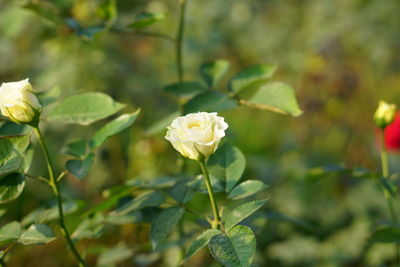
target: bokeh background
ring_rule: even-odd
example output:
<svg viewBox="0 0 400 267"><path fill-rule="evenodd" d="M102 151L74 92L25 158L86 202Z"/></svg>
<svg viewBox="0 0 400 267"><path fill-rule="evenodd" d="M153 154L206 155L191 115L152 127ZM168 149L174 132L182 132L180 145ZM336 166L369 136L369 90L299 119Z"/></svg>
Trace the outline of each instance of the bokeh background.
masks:
<svg viewBox="0 0 400 267"><path fill-rule="evenodd" d="M232 64L227 79L246 66L258 63L271 63L279 65L273 80L282 80L295 88L298 101L304 113L297 118L241 107L221 113L230 125L229 138L246 154L247 166L244 179L257 178L270 185L268 193L270 199L265 209L252 218L252 224L258 239L255 266L390 266L395 254L394 246L368 243L368 238L375 227L389 218L382 192L372 180L355 177L353 169L365 168L375 172L379 172L379 158L372 115L380 98L400 105L400 2L396 0L290 0L286 1L270 0L241 1L188 0L184 42L184 80L200 80L199 67L202 63L224 58ZM36 90L46 91L59 86L61 96L84 91L99 91L108 93L117 100L143 109L140 117L132 130L112 139L101 151L89 176L82 183L69 176L65 181L68 194L90 203L100 199L102 190L130 179L150 179L177 172L181 159L164 138L164 132L149 133L150 126L178 108L178 100L161 90L165 85L177 81L174 42L167 38L176 36L179 11L178 0L115 0L117 13L109 30L95 34L97 27L110 17L104 6L109 2L98 0L72 0L36 1L0 0L0 82L20 80L29 77ZM145 248L137 249L138 243L146 242L148 226L127 225L118 230L124 241L134 249L136 254L117 266L174 266L175 247L156 254ZM62 240L45 246L15 248L10 266L73 266L73 260L64 254ZM3 207L8 211L0 220L20 219L35 207L51 202L51 192L34 182L30 182L21 198ZM52 143L51 152L57 155L62 143L90 134L96 129L48 124L44 125ZM160 37L122 30L142 11L166 13L165 19L148 27L146 31L164 35ZM80 248L94 248L100 244L112 245L120 242L117 235L105 235L98 241L84 243ZM212 260L205 250L191 262L191 266L211 266ZM42 16L26 6L32 3L41 3L48 7ZM391 156L392 171L399 171L400 158L393 152ZM43 163L38 154L32 171L41 174ZM55 26L54 20L68 21L67 26ZM200 171L189 164L188 170L194 174ZM218 90L227 90L226 78ZM78 31L70 25L79 25L83 31Z"/></svg>

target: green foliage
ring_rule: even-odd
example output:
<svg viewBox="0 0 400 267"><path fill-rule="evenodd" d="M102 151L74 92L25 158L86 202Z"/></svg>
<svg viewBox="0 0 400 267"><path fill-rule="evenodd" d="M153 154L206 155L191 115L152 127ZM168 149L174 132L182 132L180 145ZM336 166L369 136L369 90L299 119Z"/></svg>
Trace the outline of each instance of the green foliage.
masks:
<svg viewBox="0 0 400 267"><path fill-rule="evenodd" d="M54 240L55 238L54 234L51 228L48 226L44 224L32 224L28 229L23 232L22 233L17 241L23 245L31 245L46 244Z"/></svg>
<svg viewBox="0 0 400 267"><path fill-rule="evenodd" d="M117 263L123 260L130 258L133 254L133 250L125 245L124 244L120 244L116 246L108 249L99 255L99 257L97 265L100 266L109 266Z"/></svg>
<svg viewBox="0 0 400 267"><path fill-rule="evenodd" d="M83 93L67 97L58 103L57 103L48 116L48 120L64 123L73 123L83 125L87 125L110 116L122 109L124 105L115 101L110 97L102 93Z"/></svg>
<svg viewBox="0 0 400 267"><path fill-rule="evenodd" d="M194 255L205 246L208 244L211 239L212 238L217 235L223 233L219 230L215 229L208 229L201 233L193 242L190 246L186 254L185 259L186 260L193 256Z"/></svg>
<svg viewBox="0 0 400 267"><path fill-rule="evenodd" d="M251 229L245 226L236 226L226 232L212 237L209 243L210 252L218 262L227 267L249 267L255 255L256 246L256 242L255 237Z"/></svg>
<svg viewBox="0 0 400 267"><path fill-rule="evenodd" d="M230 90L236 94L243 92L241 91L253 90L254 88L258 88L266 82L274 73L277 67L274 65L258 64L260 65L255 65L243 70L237 74L230 80L229 85Z"/></svg>
<svg viewBox="0 0 400 267"><path fill-rule="evenodd" d="M12 173L7 175L0 180L0 204L3 204L11 201L17 198L22 192L25 186L25 176L19 173Z"/></svg>
<svg viewBox="0 0 400 267"><path fill-rule="evenodd" d="M200 184L201 180L184 180L177 182L174 186L170 188L169 193L171 197L181 204L184 204L188 202L192 199L194 193L198 191Z"/></svg>
<svg viewBox="0 0 400 267"><path fill-rule="evenodd" d="M376 243L400 243L400 228L398 227L391 226L387 227L384 227L379 229L374 232L370 238L370 241Z"/></svg>
<svg viewBox="0 0 400 267"><path fill-rule="evenodd" d="M207 164L211 175L216 178L224 184L225 192L230 192L240 179L244 171L246 163L245 158L242 152L237 148L228 142L219 147L217 151L210 157Z"/></svg>
<svg viewBox="0 0 400 267"><path fill-rule="evenodd" d="M166 209L159 213L152 224L150 232L150 239L154 250L156 248L159 242L168 236L178 223L184 213L184 209L181 207L172 207Z"/></svg>
<svg viewBox="0 0 400 267"><path fill-rule="evenodd" d="M218 84L227 72L228 72L230 64L228 61L224 60L215 60L217 61L205 63L200 66L200 73L203 78L206 82L209 87L216 88Z"/></svg>
<svg viewBox="0 0 400 267"><path fill-rule="evenodd" d="M229 193L228 198L233 199L238 199L245 198L254 194L267 188L268 186L262 182L257 180L248 180L233 188L231 192Z"/></svg>
<svg viewBox="0 0 400 267"><path fill-rule="evenodd" d="M225 94L212 90L208 90L195 96L187 102L184 106L183 113L186 114L202 111L209 112L218 112L226 110L231 109L237 106L236 101L230 98Z"/></svg>
<svg viewBox="0 0 400 267"><path fill-rule="evenodd" d="M14 221L7 224L0 228L0 244L2 245L7 243L12 242L18 239L21 233L21 225L19 222L15 221Z"/></svg>
<svg viewBox="0 0 400 267"><path fill-rule="evenodd" d="M165 19L165 14L163 13L153 13L143 12L135 17L134 22L128 25L128 27L137 29L141 29L151 25L161 20Z"/></svg>
<svg viewBox="0 0 400 267"><path fill-rule="evenodd" d="M8 174L16 171L20 169L24 160L24 156L28 147L30 143L30 134L26 135L0 137L0 178Z"/></svg>
<svg viewBox="0 0 400 267"><path fill-rule="evenodd" d="M229 213L225 216L223 218L225 230L228 231L237 224L255 212L263 206L267 201L268 200L260 200L256 201L251 201L243 204L235 208Z"/></svg>
<svg viewBox="0 0 400 267"><path fill-rule="evenodd" d="M94 154L90 152L84 159L80 160L73 159L66 162L66 169L72 174L76 177L81 180L87 176L89 172L94 160Z"/></svg>
<svg viewBox="0 0 400 267"><path fill-rule="evenodd" d="M161 192L157 191L148 191L125 203L120 207L114 211L115 216L116 215L123 215L128 213L132 211L138 210L149 207L157 207L161 205L164 201L165 197L164 196Z"/></svg>
<svg viewBox="0 0 400 267"><path fill-rule="evenodd" d="M64 154L67 155L79 158L81 158L85 157L87 148L87 144L85 140L81 139L74 141L64 146L63 151Z"/></svg>
<svg viewBox="0 0 400 267"><path fill-rule="evenodd" d="M207 88L204 84L196 81L184 81L180 83L175 83L167 86L163 88L163 90L174 95L182 97L189 97L205 91Z"/></svg>

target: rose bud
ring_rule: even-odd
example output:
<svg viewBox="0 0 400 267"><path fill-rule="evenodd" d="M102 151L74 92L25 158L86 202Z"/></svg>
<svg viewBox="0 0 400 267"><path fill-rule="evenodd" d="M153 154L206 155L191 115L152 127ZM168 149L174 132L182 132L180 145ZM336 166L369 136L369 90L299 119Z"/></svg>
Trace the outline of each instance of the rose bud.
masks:
<svg viewBox="0 0 400 267"><path fill-rule="evenodd" d="M33 92L33 88L27 79L17 82L3 83L0 88L0 109L3 116L8 118L12 121L16 123L23 124L37 124L41 110L41 106L36 96Z"/></svg>
<svg viewBox="0 0 400 267"><path fill-rule="evenodd" d="M374 114L374 120L376 124L379 128L384 129L393 122L396 110L396 105L394 104L389 104L382 100L379 103L378 107Z"/></svg>
<svg viewBox="0 0 400 267"><path fill-rule="evenodd" d="M225 135L225 131L229 125L225 122L223 117L217 116L217 113L197 112L199 113L192 113L185 116L179 117L174 120L168 128L165 138L170 141L174 148L184 156L194 160L201 160L202 158L206 158L216 151L221 140Z"/></svg>

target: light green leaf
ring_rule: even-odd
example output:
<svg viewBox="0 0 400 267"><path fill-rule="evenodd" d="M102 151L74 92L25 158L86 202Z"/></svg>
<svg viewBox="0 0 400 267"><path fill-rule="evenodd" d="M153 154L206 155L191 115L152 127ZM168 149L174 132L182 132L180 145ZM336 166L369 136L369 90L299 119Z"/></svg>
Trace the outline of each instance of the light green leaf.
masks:
<svg viewBox="0 0 400 267"><path fill-rule="evenodd" d="M110 116L122 109L125 105L115 101L108 95L101 93L83 93L68 97L56 104L49 114L48 119L54 121L64 123L74 123L82 125L87 125Z"/></svg>
<svg viewBox="0 0 400 267"><path fill-rule="evenodd" d="M267 201L268 200L259 200L257 201L253 201L245 203L239 206L234 209L228 214L223 218L225 229L228 230L230 229L243 220L255 212L263 206Z"/></svg>
<svg viewBox="0 0 400 267"><path fill-rule="evenodd" d="M207 164L211 175L224 183L226 193L231 191L231 190L236 184L240 179L244 171L246 163L245 158L242 152L231 144L227 142L220 147L218 149L214 154L210 156Z"/></svg>
<svg viewBox="0 0 400 267"><path fill-rule="evenodd" d="M30 134L26 134L28 135L8 136L0 137L0 177L16 171L21 167L23 162L26 151L30 143Z"/></svg>
<svg viewBox="0 0 400 267"><path fill-rule="evenodd" d="M185 259L186 260L193 256L195 254L201 249L208 244L212 237L215 237L213 236L223 233L219 230L215 229L208 229L201 233L191 245L188 250L186 254Z"/></svg>
<svg viewBox="0 0 400 267"><path fill-rule="evenodd" d="M229 62L225 60L215 60L217 61L202 64L200 68L200 73L203 78L206 82L209 87L215 88L218 84L219 82L228 71L229 69Z"/></svg>
<svg viewBox="0 0 400 267"><path fill-rule="evenodd" d="M149 207L157 207L161 205L164 201L165 197L164 196L161 192L157 191L151 191L144 193L129 201L125 203L111 214L123 215L135 210L138 210Z"/></svg>
<svg viewBox="0 0 400 267"><path fill-rule="evenodd" d="M236 101L228 97L227 95L220 92L211 90L208 90L204 92L197 95L188 101L184 106L184 114L186 114L203 111L208 112L217 112L230 109L235 108L237 105Z"/></svg>
<svg viewBox="0 0 400 267"><path fill-rule="evenodd" d="M123 244L121 244L112 248L108 248L107 250L100 254L98 261L98 265L99 267L106 266L114 266L114 264L129 258L132 256L134 251L130 248Z"/></svg>
<svg viewBox="0 0 400 267"><path fill-rule="evenodd" d="M136 112L132 113L124 114L120 116L112 121L108 123L95 133L91 140L89 141L89 145L91 149L94 149L98 147L104 143L108 138L116 134L121 132L131 126L135 121L137 117L140 112L140 108Z"/></svg>
<svg viewBox="0 0 400 267"><path fill-rule="evenodd" d="M126 214L120 215L110 215L104 220L108 223L119 225L129 224L143 222L143 216L142 211L133 211Z"/></svg>
<svg viewBox="0 0 400 267"><path fill-rule="evenodd" d="M276 69L276 65L260 64L259 65L255 65L247 68L243 70L234 76L230 81L229 87L231 91L237 94L244 90L247 90L253 88L257 88L263 84L272 76Z"/></svg>
<svg viewBox="0 0 400 267"><path fill-rule="evenodd" d="M153 13L143 12L135 17L134 22L128 25L128 27L137 29L141 29L146 27L159 21L165 19L165 14L163 13Z"/></svg>
<svg viewBox="0 0 400 267"><path fill-rule="evenodd" d="M24 245L46 244L54 240L55 238L54 234L51 228L48 226L44 224L33 224L26 230L22 233L18 240L18 242Z"/></svg>
<svg viewBox="0 0 400 267"><path fill-rule="evenodd" d="M76 241L88 238L89 239L96 238L100 237L103 232L104 226L104 218L102 214L98 213L91 217L87 218L81 221L81 222L72 234L71 237Z"/></svg>
<svg viewBox="0 0 400 267"><path fill-rule="evenodd" d="M36 93L42 106L46 106L54 102L60 98L61 94L61 88L57 86L45 92L40 92Z"/></svg>
<svg viewBox="0 0 400 267"><path fill-rule="evenodd" d="M181 207L172 207L164 210L157 216L152 225L150 232L150 239L154 250L160 241L166 238L168 234L172 232L172 231L179 221L184 213L184 209Z"/></svg>
<svg viewBox="0 0 400 267"><path fill-rule="evenodd" d="M375 231L370 238L370 241L376 243L395 243L400 244L400 229L399 227L395 227L389 226L391 227L384 227Z"/></svg>
<svg viewBox="0 0 400 267"><path fill-rule="evenodd" d="M223 265L227 267L248 267L250 266L255 255L256 245L256 240L254 235L251 229L245 226L237 226L224 233L212 237L209 243L209 248L211 253L216 260Z"/></svg>
<svg viewBox="0 0 400 267"><path fill-rule="evenodd" d="M13 241L18 239L21 233L21 226L19 222L15 221L14 221L7 224L0 228L0 245L2 245Z"/></svg>
<svg viewBox="0 0 400 267"><path fill-rule="evenodd" d="M240 104L253 108L270 111L283 114L288 114L294 116L298 116L302 114L302 110L299 108L293 88L281 82L272 82L263 85L257 88L252 88L246 89L241 92L239 96L241 99Z"/></svg>
<svg viewBox="0 0 400 267"><path fill-rule="evenodd" d="M93 163L94 159L94 153L89 153L91 154L87 155L85 159L81 160L70 160L66 162L66 169L72 174L76 177L81 180L87 176Z"/></svg>
<svg viewBox="0 0 400 267"><path fill-rule="evenodd" d="M22 192L24 188L25 184L25 178L22 174L18 173L13 173L6 176L0 180L0 204L6 203L11 201L17 198Z"/></svg>
<svg viewBox="0 0 400 267"><path fill-rule="evenodd" d="M83 139L79 139L68 144L63 147L62 152L63 153L66 155L73 156L73 157L82 158L86 156L86 150L87 142L84 140Z"/></svg>
<svg viewBox="0 0 400 267"><path fill-rule="evenodd" d="M239 199L247 197L267 188L268 186L262 182L257 180L248 180L233 188L233 190L229 193L228 198L233 199Z"/></svg>
<svg viewBox="0 0 400 267"><path fill-rule="evenodd" d="M202 83L195 81L184 81L180 83L175 83L167 86L163 88L166 92L182 97L189 97L195 95L204 91L208 88Z"/></svg>

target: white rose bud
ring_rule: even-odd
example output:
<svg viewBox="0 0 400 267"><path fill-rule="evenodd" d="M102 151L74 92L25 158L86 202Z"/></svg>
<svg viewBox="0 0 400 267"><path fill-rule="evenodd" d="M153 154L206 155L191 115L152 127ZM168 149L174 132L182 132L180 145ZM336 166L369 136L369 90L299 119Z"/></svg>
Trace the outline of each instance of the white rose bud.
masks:
<svg viewBox="0 0 400 267"><path fill-rule="evenodd" d="M38 122L39 117L41 109L41 106L36 96L33 92L33 88L27 79L17 82L3 83L0 88L0 108L2 115L8 118L16 123L25 124L34 124Z"/></svg>
<svg viewBox="0 0 400 267"><path fill-rule="evenodd" d="M194 160L201 160L202 158L206 158L216 151L221 140L225 135L225 131L229 125L225 122L223 117L217 116L217 113L197 112L199 113L192 113L185 116L179 117L174 120L168 128L165 138L170 141L174 148L184 156Z"/></svg>
<svg viewBox="0 0 400 267"><path fill-rule="evenodd" d="M382 100L379 103L378 107L374 115L374 120L378 127L384 129L394 121L396 110L396 105L394 104L389 104Z"/></svg>

